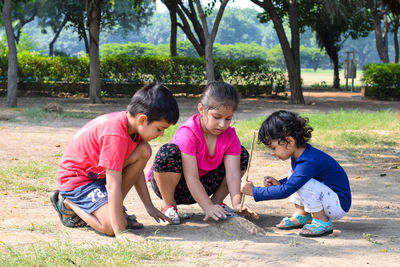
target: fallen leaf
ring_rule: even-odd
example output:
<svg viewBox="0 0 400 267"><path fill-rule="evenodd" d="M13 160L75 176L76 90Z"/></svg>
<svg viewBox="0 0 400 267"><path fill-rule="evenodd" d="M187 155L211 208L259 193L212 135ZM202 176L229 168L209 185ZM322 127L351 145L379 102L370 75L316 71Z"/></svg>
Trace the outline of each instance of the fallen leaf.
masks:
<svg viewBox="0 0 400 267"><path fill-rule="evenodd" d="M368 218L370 217L366 215L364 215L360 217L364 218Z"/></svg>

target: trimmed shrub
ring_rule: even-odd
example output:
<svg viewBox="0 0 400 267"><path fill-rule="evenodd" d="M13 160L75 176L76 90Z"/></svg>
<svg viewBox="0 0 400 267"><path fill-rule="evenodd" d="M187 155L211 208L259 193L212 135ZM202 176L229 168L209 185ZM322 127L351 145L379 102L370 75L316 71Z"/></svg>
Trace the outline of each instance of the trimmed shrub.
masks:
<svg viewBox="0 0 400 267"><path fill-rule="evenodd" d="M366 64L363 68L363 75L362 79L365 84L365 95L371 97L382 99L400 99L400 64Z"/></svg>
<svg viewBox="0 0 400 267"><path fill-rule="evenodd" d="M112 95L131 94L136 85L154 81L158 81L169 85L174 92L193 94L200 94L206 79L205 58L157 56L141 56L117 55L115 56L105 56L100 59L100 66L102 81L102 90L107 94ZM68 94L87 93L87 85L89 74L89 59L87 55L78 58L61 56L51 57L39 55L38 53L24 51L18 54L18 73L21 83L20 90L24 90L52 94L66 93ZM215 68L218 79L222 79L236 86L243 96L254 96L279 92L285 89L287 81L283 72L271 68L270 63L262 59L227 59L215 58ZM3 55L0 60L0 76L7 77L7 58Z"/></svg>

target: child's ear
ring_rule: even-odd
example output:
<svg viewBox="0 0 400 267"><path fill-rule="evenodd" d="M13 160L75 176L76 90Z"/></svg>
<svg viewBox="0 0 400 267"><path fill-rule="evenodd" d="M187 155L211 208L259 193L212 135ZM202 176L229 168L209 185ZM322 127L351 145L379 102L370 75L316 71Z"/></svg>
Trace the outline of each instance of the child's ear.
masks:
<svg viewBox="0 0 400 267"><path fill-rule="evenodd" d="M201 113L204 111L204 108L202 104L200 103L199 102L197 107L200 114Z"/></svg>
<svg viewBox="0 0 400 267"><path fill-rule="evenodd" d="M140 127L141 126L148 120L148 117L144 114L140 114L137 119L137 123Z"/></svg>
<svg viewBox="0 0 400 267"><path fill-rule="evenodd" d="M296 141L292 136L288 136L286 139L287 141L287 145L293 147L297 146L296 145Z"/></svg>

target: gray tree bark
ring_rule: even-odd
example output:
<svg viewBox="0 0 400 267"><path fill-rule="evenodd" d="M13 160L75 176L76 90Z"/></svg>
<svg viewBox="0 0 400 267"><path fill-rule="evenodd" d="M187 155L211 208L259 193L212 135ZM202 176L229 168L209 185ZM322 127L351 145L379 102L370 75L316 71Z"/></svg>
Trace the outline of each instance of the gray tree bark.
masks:
<svg viewBox="0 0 400 267"><path fill-rule="evenodd" d="M200 3L200 0L195 0L197 9L202 23L205 40L205 50L206 68L206 72L207 82L215 81L215 73L213 57L212 53L213 51L213 45L224 11L229 0L222 0L215 20L210 34L207 23L205 15Z"/></svg>
<svg viewBox="0 0 400 267"><path fill-rule="evenodd" d="M99 38L100 28L101 12L100 8L101 0L87 0L87 11L90 41L89 46L89 55L90 61L89 65L90 75L90 80L89 95L91 103L104 103L101 97L100 67L99 52Z"/></svg>
<svg viewBox="0 0 400 267"><path fill-rule="evenodd" d="M17 54L15 40L14 31L13 31L11 14L12 12L12 0L4 0L3 10L2 11L3 23L5 27L7 37L8 47L8 73L7 92L7 96L6 107L17 107L18 78L17 73L18 65L17 58Z"/></svg>
<svg viewBox="0 0 400 267"><path fill-rule="evenodd" d="M381 11L378 10L378 5L377 1L373 0L368 0L368 7L370 8L372 17L376 40L376 46L380 59L382 63L389 63L388 48L388 39L387 35L389 26L387 15L387 7L385 7L381 0ZM382 28L380 27L382 23Z"/></svg>
<svg viewBox="0 0 400 267"><path fill-rule="evenodd" d="M299 45L300 41L299 37L298 14L297 0L289 0L289 18L291 34L291 46L284 30L282 19L279 17L271 0L264 0L263 2L256 0L251 0L252 2L261 7L268 13L273 23L283 52L288 73L289 83L291 95L290 100L291 104L305 104L301 84L300 56Z"/></svg>

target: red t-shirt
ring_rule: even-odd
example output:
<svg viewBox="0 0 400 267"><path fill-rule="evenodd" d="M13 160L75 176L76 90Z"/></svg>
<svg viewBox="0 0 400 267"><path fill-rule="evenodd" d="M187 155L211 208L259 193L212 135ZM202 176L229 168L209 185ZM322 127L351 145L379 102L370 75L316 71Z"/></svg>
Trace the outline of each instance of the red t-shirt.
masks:
<svg viewBox="0 0 400 267"><path fill-rule="evenodd" d="M89 183L97 179L105 178L105 170L110 169L122 172L124 162L133 151L141 139L140 136L136 140L132 140L127 131L127 111L104 114L94 119L89 122L78 131L70 142L60 161L57 173L57 181L59 189L63 191L69 191Z"/></svg>

